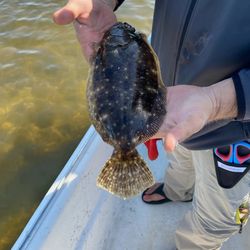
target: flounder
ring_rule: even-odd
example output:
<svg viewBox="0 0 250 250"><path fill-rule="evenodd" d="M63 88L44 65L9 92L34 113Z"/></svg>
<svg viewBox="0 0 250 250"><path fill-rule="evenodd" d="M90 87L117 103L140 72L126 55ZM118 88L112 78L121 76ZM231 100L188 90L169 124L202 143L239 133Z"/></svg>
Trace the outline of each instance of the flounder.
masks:
<svg viewBox="0 0 250 250"><path fill-rule="evenodd" d="M152 174L144 161L137 152L136 147L140 143L144 142L157 132L163 121L166 111L166 89L162 81L160 71L158 59L152 48L148 43L145 35L137 32L132 26L126 23L117 23L106 32L93 59L88 81L87 96L90 119L96 129L104 141L114 147L114 151L111 157L106 163L99 175L97 181L98 186L122 198L127 198L137 194L153 184L154 180Z"/></svg>

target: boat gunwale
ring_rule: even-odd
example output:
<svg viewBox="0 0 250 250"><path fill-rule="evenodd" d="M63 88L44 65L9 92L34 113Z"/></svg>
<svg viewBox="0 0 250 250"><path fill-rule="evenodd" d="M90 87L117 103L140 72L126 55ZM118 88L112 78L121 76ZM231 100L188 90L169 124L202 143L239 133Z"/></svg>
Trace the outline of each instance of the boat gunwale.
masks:
<svg viewBox="0 0 250 250"><path fill-rule="evenodd" d="M93 126L91 125L80 142L71 156L59 174L48 190L28 222L19 236L11 249L16 250L24 248L28 241L32 239L32 235L34 235L36 230L38 230L41 219L52 202L55 201L62 189L61 187L64 185L68 175L71 173L75 166L75 164L82 154L83 155L87 151L90 145L93 141L93 139L97 134ZM35 231L35 227L37 227L36 229Z"/></svg>

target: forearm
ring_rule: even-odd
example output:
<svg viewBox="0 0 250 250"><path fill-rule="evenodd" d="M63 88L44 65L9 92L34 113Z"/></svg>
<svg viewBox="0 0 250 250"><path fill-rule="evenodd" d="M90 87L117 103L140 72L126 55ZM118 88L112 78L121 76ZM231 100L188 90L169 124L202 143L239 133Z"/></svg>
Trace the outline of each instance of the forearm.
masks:
<svg viewBox="0 0 250 250"><path fill-rule="evenodd" d="M208 91L213 107L213 111L210 117L209 121L213 121L227 119L233 119L237 117L238 110L237 107L237 101L235 89L234 84L232 78L227 79L210 86L205 88L204 91Z"/></svg>

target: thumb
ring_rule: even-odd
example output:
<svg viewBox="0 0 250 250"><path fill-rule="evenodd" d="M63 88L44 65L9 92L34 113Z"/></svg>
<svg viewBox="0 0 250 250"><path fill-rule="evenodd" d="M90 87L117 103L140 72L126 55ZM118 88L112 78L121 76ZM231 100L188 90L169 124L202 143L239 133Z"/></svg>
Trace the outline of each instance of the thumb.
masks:
<svg viewBox="0 0 250 250"><path fill-rule="evenodd" d="M78 16L82 14L86 11L84 8L86 6L81 6L72 0L73 1L70 1L62 8L57 11L53 14L53 18L54 22L60 25L65 25L70 23L74 21Z"/></svg>

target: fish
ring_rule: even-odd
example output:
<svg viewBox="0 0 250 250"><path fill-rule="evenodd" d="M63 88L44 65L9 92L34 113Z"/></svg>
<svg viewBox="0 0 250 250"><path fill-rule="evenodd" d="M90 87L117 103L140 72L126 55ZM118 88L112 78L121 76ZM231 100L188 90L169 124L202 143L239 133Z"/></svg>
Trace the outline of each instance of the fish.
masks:
<svg viewBox="0 0 250 250"><path fill-rule="evenodd" d="M128 23L118 22L105 32L103 38L99 44L95 54L92 58L87 86L87 95L88 111L91 122L104 141L112 146L114 150L110 158L105 164L97 178L97 186L123 199L131 198L144 190L154 184L154 178L150 170L144 160L137 151L136 147L150 138L158 131L163 122L166 112L166 88L162 80L158 58L153 49L147 41L147 37L143 33L137 32L135 28Z"/></svg>

